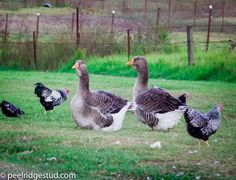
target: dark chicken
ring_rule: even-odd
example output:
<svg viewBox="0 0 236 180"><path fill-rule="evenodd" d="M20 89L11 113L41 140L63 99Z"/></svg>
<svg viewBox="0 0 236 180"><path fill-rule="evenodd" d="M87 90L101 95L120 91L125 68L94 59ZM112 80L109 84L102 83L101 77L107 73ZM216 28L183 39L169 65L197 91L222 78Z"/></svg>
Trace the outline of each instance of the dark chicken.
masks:
<svg viewBox="0 0 236 180"><path fill-rule="evenodd" d="M63 103L63 102L67 100L67 98L69 91L67 88L58 90L52 90L45 86L41 83L37 83L36 82L35 87L36 85L34 93L40 98L40 102L44 107L46 111L54 110L53 109L54 107L59 105Z"/></svg>
<svg viewBox="0 0 236 180"><path fill-rule="evenodd" d="M18 117L24 114L24 111L23 111L18 107L5 100L3 100L0 105L1 109L2 109L2 113L7 116L10 117Z"/></svg>
<svg viewBox="0 0 236 180"><path fill-rule="evenodd" d="M223 108L224 107L220 104L215 106L207 113L202 113L192 108L188 107L184 113L184 117L186 122L186 127L188 132L191 136L202 140L206 142L207 145L209 145L207 141L209 137L217 131L220 126L221 120L221 112Z"/></svg>

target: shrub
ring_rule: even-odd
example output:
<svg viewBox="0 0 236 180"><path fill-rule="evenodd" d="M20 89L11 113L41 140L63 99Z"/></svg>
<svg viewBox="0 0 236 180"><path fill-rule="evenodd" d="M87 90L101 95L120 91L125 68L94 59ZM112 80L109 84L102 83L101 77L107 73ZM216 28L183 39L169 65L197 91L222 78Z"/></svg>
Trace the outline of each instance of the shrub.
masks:
<svg viewBox="0 0 236 180"><path fill-rule="evenodd" d="M73 72L72 68L71 68L75 62L76 60L83 59L85 56L85 51L82 49L78 49L74 55L74 56L71 57L67 62L67 63L61 65L60 70L58 71L63 72Z"/></svg>

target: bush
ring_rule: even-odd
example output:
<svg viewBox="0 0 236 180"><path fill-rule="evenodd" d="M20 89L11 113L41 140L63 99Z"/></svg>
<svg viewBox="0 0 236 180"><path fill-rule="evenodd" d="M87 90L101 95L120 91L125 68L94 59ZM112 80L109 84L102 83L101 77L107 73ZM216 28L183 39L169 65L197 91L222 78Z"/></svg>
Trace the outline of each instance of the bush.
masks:
<svg viewBox="0 0 236 180"><path fill-rule="evenodd" d="M73 57L70 58L67 62L67 63L61 65L60 70L58 71L63 72L73 72L72 67L74 64L76 60L82 60L85 56L85 51L82 49L78 49Z"/></svg>
<svg viewBox="0 0 236 180"><path fill-rule="evenodd" d="M159 27L155 27L151 29L146 29L142 30L140 29L133 35L132 48L132 53L135 54L148 54L154 52L159 52L170 53L177 52L179 51L178 46L172 45L171 46L169 34L168 32L158 28Z"/></svg>

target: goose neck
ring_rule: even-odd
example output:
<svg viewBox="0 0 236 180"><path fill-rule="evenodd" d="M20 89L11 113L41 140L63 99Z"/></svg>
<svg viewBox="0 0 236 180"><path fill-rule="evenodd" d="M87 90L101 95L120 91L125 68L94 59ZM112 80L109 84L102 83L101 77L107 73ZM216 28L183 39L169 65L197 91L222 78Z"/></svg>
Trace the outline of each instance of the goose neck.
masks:
<svg viewBox="0 0 236 180"><path fill-rule="evenodd" d="M87 71L85 70L83 70L82 69L80 78L79 83L79 89L83 96L87 96L90 92L89 87L89 76Z"/></svg>

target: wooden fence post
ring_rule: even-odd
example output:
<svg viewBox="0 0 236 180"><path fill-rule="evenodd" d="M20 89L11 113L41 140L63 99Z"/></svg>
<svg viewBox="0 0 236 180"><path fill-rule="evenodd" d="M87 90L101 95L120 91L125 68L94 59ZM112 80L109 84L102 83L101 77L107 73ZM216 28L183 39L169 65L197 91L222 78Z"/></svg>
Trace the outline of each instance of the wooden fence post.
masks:
<svg viewBox="0 0 236 180"><path fill-rule="evenodd" d="M125 6L125 0L123 0L122 3L122 7L121 8L123 16L125 13L125 8L126 4Z"/></svg>
<svg viewBox="0 0 236 180"><path fill-rule="evenodd" d="M27 0L24 0L24 8L27 8Z"/></svg>
<svg viewBox="0 0 236 180"><path fill-rule="evenodd" d="M72 25L71 29L72 27L71 31L73 34L74 26L74 19L75 13L73 11L72 16Z"/></svg>
<svg viewBox="0 0 236 180"><path fill-rule="evenodd" d="M127 48L128 60L130 58L131 50L131 46L130 39L131 41L130 33L130 29L128 29L127 32Z"/></svg>
<svg viewBox="0 0 236 180"><path fill-rule="evenodd" d="M36 66L37 62L37 53L36 50L37 52L36 41L36 34L34 30L33 32L33 41L34 55L34 61Z"/></svg>
<svg viewBox="0 0 236 180"><path fill-rule="evenodd" d="M209 5L209 10L208 25L207 40L206 47L206 51L208 51L210 36L211 26L212 12L212 5Z"/></svg>
<svg viewBox="0 0 236 180"><path fill-rule="evenodd" d="M76 9L76 42L78 48L80 44L80 11L78 6Z"/></svg>
<svg viewBox="0 0 236 180"><path fill-rule="evenodd" d="M158 8L157 11L157 17L156 22L156 26L159 26L160 16L160 8Z"/></svg>
<svg viewBox="0 0 236 180"><path fill-rule="evenodd" d="M37 13L37 17L36 28L36 39L38 39L39 27L39 19L40 13Z"/></svg>
<svg viewBox="0 0 236 180"><path fill-rule="evenodd" d="M223 0L222 14L222 24L221 31L224 32L224 23L225 9L225 0Z"/></svg>
<svg viewBox="0 0 236 180"><path fill-rule="evenodd" d="M187 26L187 41L188 57L188 66L194 65L194 59L193 50L194 52L193 47L193 37L192 26Z"/></svg>
<svg viewBox="0 0 236 180"><path fill-rule="evenodd" d="M147 10L147 0L145 0L144 15L144 18L146 18Z"/></svg>
<svg viewBox="0 0 236 180"><path fill-rule="evenodd" d="M194 21L194 25L196 25L197 14L196 16L197 12L197 0L195 0L194 3L194 18L193 16Z"/></svg>
<svg viewBox="0 0 236 180"><path fill-rule="evenodd" d="M114 31L114 27L115 19L115 10L112 10L112 16L111 29L111 33L115 32Z"/></svg>
<svg viewBox="0 0 236 180"><path fill-rule="evenodd" d="M6 14L5 25L4 38L5 42L6 41L8 33L8 14Z"/></svg>
<svg viewBox="0 0 236 180"><path fill-rule="evenodd" d="M2 32L4 33L3 36L3 44L2 48L3 52L2 50L2 56L3 62L8 62L8 58L6 57L7 47L7 43L8 29L8 14L6 14L5 26L5 30Z"/></svg>
<svg viewBox="0 0 236 180"><path fill-rule="evenodd" d="M170 26L170 22L171 14L171 0L169 0L168 11L168 28Z"/></svg>
<svg viewBox="0 0 236 180"><path fill-rule="evenodd" d="M104 14L105 1L104 3L104 1L106 0L102 0L102 10Z"/></svg>

